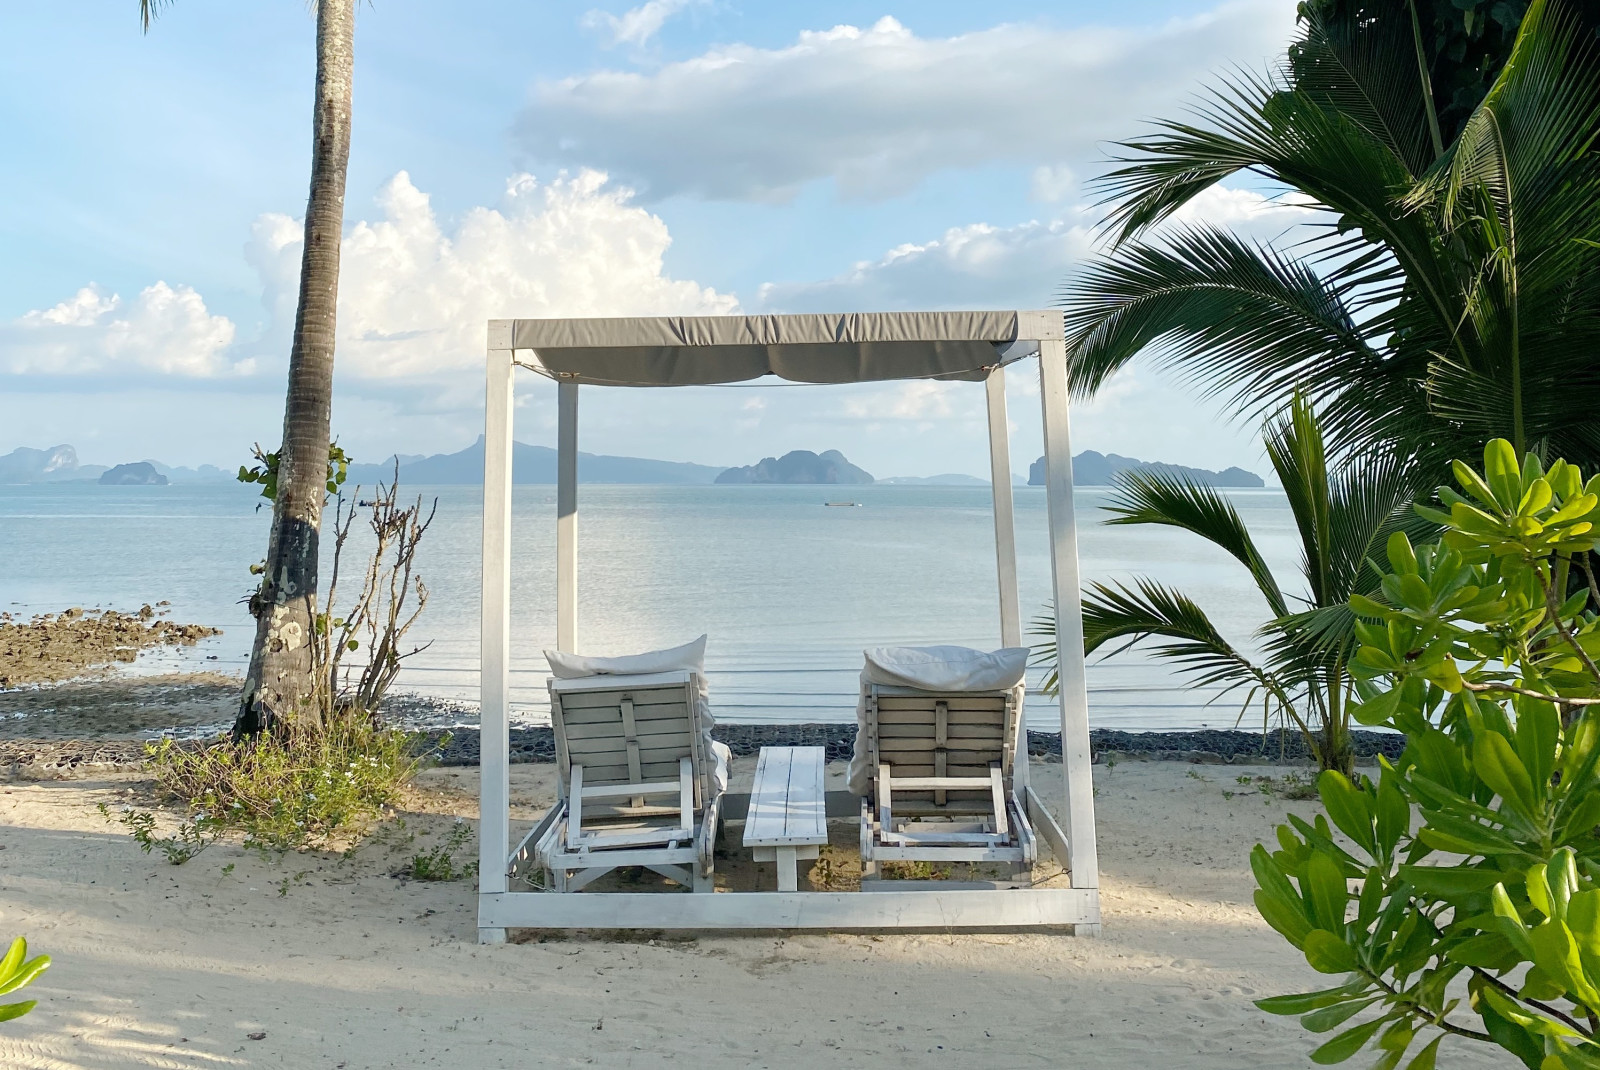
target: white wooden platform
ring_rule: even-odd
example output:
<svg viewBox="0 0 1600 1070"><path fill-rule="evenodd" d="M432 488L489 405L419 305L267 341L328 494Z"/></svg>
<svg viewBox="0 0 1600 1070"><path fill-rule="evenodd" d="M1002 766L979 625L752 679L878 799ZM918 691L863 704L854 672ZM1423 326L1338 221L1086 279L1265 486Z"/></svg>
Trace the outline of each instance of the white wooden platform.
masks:
<svg viewBox="0 0 1600 1070"><path fill-rule="evenodd" d="M775 861L779 892L797 892L797 860L818 858L820 846L828 842L824 785L825 749L821 747L787 747L761 747L743 833L743 845L751 849L754 861Z"/></svg>
<svg viewBox="0 0 1600 1070"><path fill-rule="evenodd" d="M567 895L535 892L486 893L479 897L479 925L483 928L636 928L733 930L744 929L849 930L854 929L982 929L1004 927L1072 927L1081 935L1098 935L1100 919L1098 889L1057 889L849 892L745 892L690 895L645 892Z"/></svg>

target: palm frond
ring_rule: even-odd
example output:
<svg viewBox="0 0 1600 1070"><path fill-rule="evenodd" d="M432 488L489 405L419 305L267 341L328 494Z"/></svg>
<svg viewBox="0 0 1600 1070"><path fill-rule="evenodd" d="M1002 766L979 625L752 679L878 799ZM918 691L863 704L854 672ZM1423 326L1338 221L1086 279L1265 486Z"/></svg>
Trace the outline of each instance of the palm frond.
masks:
<svg viewBox="0 0 1600 1070"><path fill-rule="evenodd" d="M1346 115L1392 151L1416 174L1431 166L1436 154L1432 150L1425 102L1415 60L1412 37L1403 21L1392 19L1362 20L1352 17L1324 20L1314 9L1303 9L1303 32L1289 51L1290 82L1299 90L1328 108Z"/></svg>
<svg viewBox="0 0 1600 1070"><path fill-rule="evenodd" d="M1296 523L1302 546L1302 564L1313 605L1327 605L1330 592L1330 563L1328 551L1331 540L1331 525L1327 457L1321 429L1304 395L1296 393L1285 415L1269 422L1264 434L1264 444L1270 461L1282 485Z"/></svg>
<svg viewBox="0 0 1600 1070"><path fill-rule="evenodd" d="M1284 398L1316 370L1330 364L1346 369L1347 377L1377 358L1345 303L1345 292L1302 263L1213 227L1180 229L1157 241L1126 246L1118 255L1091 261L1063 296L1071 379L1075 393L1087 397L1133 357L1153 347L1160 361L1217 391L1229 390L1236 400Z"/></svg>
<svg viewBox="0 0 1600 1070"><path fill-rule="evenodd" d="M143 31L148 32L153 21L157 16L162 8L168 5L173 0L140 0L140 18Z"/></svg>
<svg viewBox="0 0 1600 1070"><path fill-rule="evenodd" d="M1175 661L1194 674L1198 686L1220 685L1224 692L1243 686L1260 687L1278 695L1280 688L1272 675L1234 648L1218 631L1201 608L1189 598L1145 577L1130 585L1093 583L1083 596L1083 617L1086 655L1117 639L1129 640L1123 649L1148 639L1166 639L1151 648L1155 656Z"/></svg>
<svg viewBox="0 0 1600 1070"><path fill-rule="evenodd" d="M1245 566L1276 616L1289 612L1283 593L1235 508L1213 488L1197 484L1185 475L1153 470L1135 470L1117 474L1112 498L1104 508L1114 516L1107 523L1113 525L1158 525L1188 530L1222 549Z"/></svg>

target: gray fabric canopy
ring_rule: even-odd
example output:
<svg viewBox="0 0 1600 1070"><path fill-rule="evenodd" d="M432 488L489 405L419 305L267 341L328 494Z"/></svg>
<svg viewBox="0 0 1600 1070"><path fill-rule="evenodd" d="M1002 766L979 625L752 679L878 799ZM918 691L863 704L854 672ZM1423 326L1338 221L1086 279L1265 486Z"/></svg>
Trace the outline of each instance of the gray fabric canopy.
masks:
<svg viewBox="0 0 1600 1070"><path fill-rule="evenodd" d="M536 369L561 380L585 384L641 386L700 385L745 381L769 374L803 383L846 383L919 378L980 381L1001 359L998 351L1014 342L1062 337L1061 315L1054 312L979 311L737 316L532 319L510 321L512 349L535 351Z"/></svg>

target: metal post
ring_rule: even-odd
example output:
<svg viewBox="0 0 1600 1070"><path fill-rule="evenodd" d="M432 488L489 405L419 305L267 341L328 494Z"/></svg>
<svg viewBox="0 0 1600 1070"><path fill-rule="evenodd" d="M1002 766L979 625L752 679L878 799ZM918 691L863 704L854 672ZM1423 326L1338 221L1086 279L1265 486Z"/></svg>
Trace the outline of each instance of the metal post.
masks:
<svg viewBox="0 0 1600 1070"><path fill-rule="evenodd" d="M514 371L509 321L492 321L489 326L489 342L487 355L481 609L480 682L480 857L479 867L480 921L486 904L482 897L507 891L507 855L509 844L509 722L508 718L510 633L511 475ZM504 927L480 926L480 943L502 943L505 939Z"/></svg>
<svg viewBox="0 0 1600 1070"><path fill-rule="evenodd" d="M1065 340L1059 337L1040 341L1040 368L1048 513L1055 608L1067 828L1071 885L1076 888L1098 888L1098 872L1079 577L1070 447L1069 398Z"/></svg>
<svg viewBox="0 0 1600 1070"><path fill-rule="evenodd" d="M576 652L578 619L577 578L577 443L578 387L576 383L562 381L558 386L557 531L557 649L564 652Z"/></svg>

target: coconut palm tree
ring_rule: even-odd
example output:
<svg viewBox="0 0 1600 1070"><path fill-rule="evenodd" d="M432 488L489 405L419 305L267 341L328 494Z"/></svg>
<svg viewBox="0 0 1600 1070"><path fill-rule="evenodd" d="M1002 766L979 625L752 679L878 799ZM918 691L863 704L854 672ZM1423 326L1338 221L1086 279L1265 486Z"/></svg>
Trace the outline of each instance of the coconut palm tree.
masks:
<svg viewBox="0 0 1600 1070"><path fill-rule="evenodd" d="M1092 583L1085 594L1083 608L1085 653L1125 640L1112 654L1148 640L1155 655L1175 662L1201 686L1220 686L1223 695L1243 693L1240 714L1257 705L1267 718L1297 729L1322 768L1350 772L1352 761L1349 706L1353 683L1345 667L1354 627L1348 604L1351 594L1375 591L1379 577L1368 565L1395 529L1415 530L1420 524L1408 509L1413 496L1404 468L1391 453L1359 468L1330 473L1322 429L1308 402L1298 396L1284 415L1269 422L1263 433L1268 455L1288 500L1300 539L1302 594L1283 590L1233 505L1217 491L1180 476L1138 471L1119 474L1107 524L1160 525L1188 530L1221 548L1244 567L1271 615L1256 632L1263 652L1257 658L1223 637L1202 607L1185 595L1145 576L1128 583ZM1039 649L1042 662L1054 666L1053 616L1035 621L1034 633L1051 637Z"/></svg>
<svg viewBox="0 0 1600 1070"><path fill-rule="evenodd" d="M1344 458L1388 451L1417 462L1412 471L1431 475L1495 437L1595 466L1600 459L1600 208L1600 50L1567 8L1534 0L1521 24L1510 58L1453 143L1435 151L1437 122L1412 52L1372 35L1408 31L1407 21L1389 19L1367 34L1347 21L1331 27L1310 16L1285 68L1272 77L1240 76L1211 94L1195 122L1162 122L1154 134L1126 143L1104 181L1114 242L1110 253L1089 265L1064 296L1074 390L1087 396L1132 359L1146 353L1211 394L1226 395L1242 414L1276 411L1297 391L1314 401L1335 452ZM1216 226L1186 226L1150 232L1207 187L1239 173L1252 173L1293 191L1333 222L1291 250L1249 241Z"/></svg>
<svg viewBox="0 0 1600 1070"><path fill-rule="evenodd" d="M322 715L314 700L312 641L317 619L319 531L329 475L336 311L347 164L350 146L355 0L315 0L317 62L311 171L297 309L292 338L282 445L275 455L276 481L271 529L262 583L250 602L257 628L235 733L259 732L279 720L316 725ZM168 0L140 0L140 15L145 31Z"/></svg>

